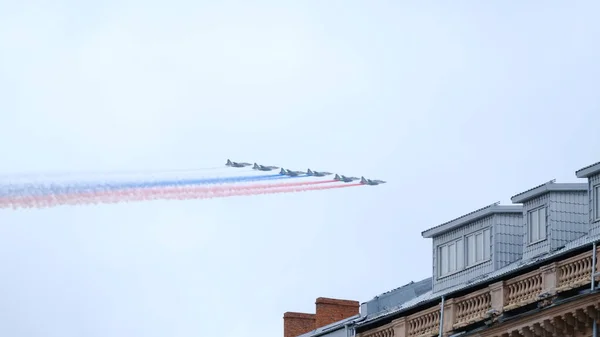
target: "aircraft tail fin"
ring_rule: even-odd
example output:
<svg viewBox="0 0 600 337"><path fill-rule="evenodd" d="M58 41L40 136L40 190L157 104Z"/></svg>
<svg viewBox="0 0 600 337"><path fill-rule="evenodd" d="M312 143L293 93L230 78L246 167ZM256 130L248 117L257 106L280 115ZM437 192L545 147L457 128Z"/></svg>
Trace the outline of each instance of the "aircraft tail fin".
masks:
<svg viewBox="0 0 600 337"><path fill-rule="evenodd" d="M312 171L309 169L307 169L307 175L313 175L313 171Z"/></svg>
<svg viewBox="0 0 600 337"><path fill-rule="evenodd" d="M232 165L232 163L230 159L227 159L226 165Z"/></svg>
<svg viewBox="0 0 600 337"><path fill-rule="evenodd" d="M282 175L286 175L287 173L285 169L283 168L281 168L280 173Z"/></svg>
<svg viewBox="0 0 600 337"><path fill-rule="evenodd" d="M253 168L254 169L259 169L259 167L257 163L254 163Z"/></svg>
<svg viewBox="0 0 600 337"><path fill-rule="evenodd" d="M340 174L335 174L334 179L335 180L340 181L341 179L342 178L338 175Z"/></svg>
<svg viewBox="0 0 600 337"><path fill-rule="evenodd" d="M367 184L368 183L366 179L365 180L364 176L361 176L360 182L363 184Z"/></svg>

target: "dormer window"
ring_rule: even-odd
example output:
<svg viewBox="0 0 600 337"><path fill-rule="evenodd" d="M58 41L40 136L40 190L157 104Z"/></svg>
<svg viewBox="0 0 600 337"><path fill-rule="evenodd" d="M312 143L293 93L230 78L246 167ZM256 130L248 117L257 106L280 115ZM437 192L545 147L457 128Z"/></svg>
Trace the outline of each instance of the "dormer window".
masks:
<svg viewBox="0 0 600 337"><path fill-rule="evenodd" d="M463 269L464 265L464 247L463 240L459 239L442 245L438 247L439 267L439 272L440 276L445 276L456 272Z"/></svg>
<svg viewBox="0 0 600 337"><path fill-rule="evenodd" d="M544 206L532 210L528 212L528 227L529 243L535 243L546 239L546 224L547 220L546 213L546 207Z"/></svg>
<svg viewBox="0 0 600 337"><path fill-rule="evenodd" d="M594 197L593 195L594 201L594 205L595 211L594 209L595 215L595 221L600 221L600 184L594 187Z"/></svg>
<svg viewBox="0 0 600 337"><path fill-rule="evenodd" d="M491 247L490 238L490 229L486 229L481 231L471 234L466 237L467 247L467 266L469 267L480 263L486 261L490 258L490 251Z"/></svg>

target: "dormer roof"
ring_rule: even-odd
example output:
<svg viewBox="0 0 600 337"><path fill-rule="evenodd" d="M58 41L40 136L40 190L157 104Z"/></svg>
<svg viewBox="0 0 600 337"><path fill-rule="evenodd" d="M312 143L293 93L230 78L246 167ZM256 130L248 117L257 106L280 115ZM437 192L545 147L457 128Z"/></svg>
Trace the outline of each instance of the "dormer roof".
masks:
<svg viewBox="0 0 600 337"><path fill-rule="evenodd" d="M579 178L587 178L590 176L600 173L600 161L596 163L592 164L581 169L577 171L576 172L576 176Z"/></svg>
<svg viewBox="0 0 600 337"><path fill-rule="evenodd" d="M535 187L526 191L520 193L510 198L513 203L523 203L534 198L550 192L562 192L577 191L575 192L587 191L588 187L586 183L555 183L555 180L551 180L551 181Z"/></svg>
<svg viewBox="0 0 600 337"><path fill-rule="evenodd" d="M505 213L517 213L521 214L523 210L521 205L501 205L497 202L469 213L422 232L422 238L431 238L473 222L480 219L494 214Z"/></svg>

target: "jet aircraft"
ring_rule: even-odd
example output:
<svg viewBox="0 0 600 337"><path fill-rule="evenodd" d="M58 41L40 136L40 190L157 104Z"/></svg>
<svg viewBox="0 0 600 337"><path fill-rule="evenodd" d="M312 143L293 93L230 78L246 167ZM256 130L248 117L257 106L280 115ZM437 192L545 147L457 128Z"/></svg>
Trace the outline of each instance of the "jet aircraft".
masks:
<svg viewBox="0 0 600 337"><path fill-rule="evenodd" d="M309 169L307 171L307 175L310 176L321 177L329 175L333 174L328 172L323 172L313 171Z"/></svg>
<svg viewBox="0 0 600 337"><path fill-rule="evenodd" d="M387 182L380 180L375 180L367 179L363 177L361 177L360 183L364 185L377 185L382 184Z"/></svg>
<svg viewBox="0 0 600 337"><path fill-rule="evenodd" d="M279 173L279 174L294 177L304 174L305 174L305 172L299 171L295 171L287 170L284 168L282 168Z"/></svg>
<svg viewBox="0 0 600 337"><path fill-rule="evenodd" d="M227 166L233 167L240 168L248 166L250 166L253 164L241 162L232 162L232 161L228 159L226 163L226 167Z"/></svg>
<svg viewBox="0 0 600 337"><path fill-rule="evenodd" d="M339 181L345 182L346 183L351 182L355 180L359 180L359 178L355 177L347 177L343 175L339 176L341 175L336 174L334 178L334 180Z"/></svg>
<svg viewBox="0 0 600 337"><path fill-rule="evenodd" d="M280 167L274 166L270 166L260 165L256 163L254 163L253 168L254 170L265 171L271 171L275 169L277 169Z"/></svg>

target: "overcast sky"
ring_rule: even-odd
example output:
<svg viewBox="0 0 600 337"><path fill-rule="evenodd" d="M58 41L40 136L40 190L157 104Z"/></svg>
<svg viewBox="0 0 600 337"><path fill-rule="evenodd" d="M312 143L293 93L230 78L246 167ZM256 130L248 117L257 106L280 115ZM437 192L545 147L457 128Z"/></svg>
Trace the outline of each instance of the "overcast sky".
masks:
<svg viewBox="0 0 600 337"><path fill-rule="evenodd" d="M597 1L414 1L136 1L0 1L0 172L72 170L186 169L219 166L228 158L299 169L311 168L389 181L386 185L294 194L191 201L160 201L130 204L70 207L36 210L0 210L0 335L18 337L224 336L282 336L283 311L313 311L316 296L362 300L431 274L431 241L420 238L421 231L496 201L508 203L511 196L552 179L575 182L574 170L600 160L600 97L600 26Z"/></svg>

